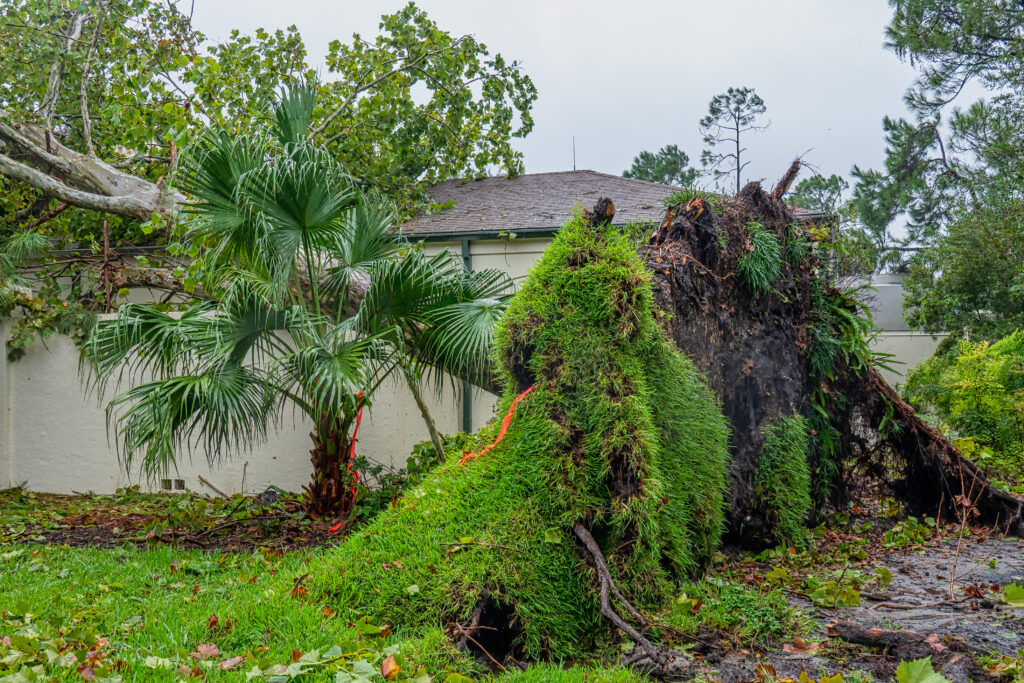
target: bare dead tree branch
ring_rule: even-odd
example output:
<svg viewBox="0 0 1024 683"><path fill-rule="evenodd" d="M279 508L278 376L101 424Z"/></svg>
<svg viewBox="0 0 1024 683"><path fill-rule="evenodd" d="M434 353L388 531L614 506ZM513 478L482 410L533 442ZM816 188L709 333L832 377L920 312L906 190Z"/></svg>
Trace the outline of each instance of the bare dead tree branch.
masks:
<svg viewBox="0 0 1024 683"><path fill-rule="evenodd" d="M106 14L107 2L101 2L95 19L96 23L91 43L84 63L80 86L80 104L83 123L83 134L85 151L88 156L95 157L95 152L92 139L91 128L91 121L88 108L88 85L92 60L97 50L98 44Z"/></svg>
<svg viewBox="0 0 1024 683"><path fill-rule="evenodd" d="M39 109L46 131L52 130L52 122L60 96L60 92L63 82L64 65L67 55L81 36L83 25L86 15L77 11L72 15L68 32L65 37L63 49L60 56L51 67L47 85L47 89Z"/></svg>

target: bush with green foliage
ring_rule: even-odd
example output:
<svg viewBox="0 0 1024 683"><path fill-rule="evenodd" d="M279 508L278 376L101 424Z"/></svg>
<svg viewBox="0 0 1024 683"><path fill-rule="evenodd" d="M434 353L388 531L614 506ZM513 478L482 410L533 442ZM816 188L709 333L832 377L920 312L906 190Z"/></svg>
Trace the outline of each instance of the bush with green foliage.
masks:
<svg viewBox="0 0 1024 683"><path fill-rule="evenodd" d="M737 266L737 272L741 280L755 293L760 294L771 292L782 273L782 255L778 236L767 230L758 222L752 222L747 225L751 243L751 250L739 258Z"/></svg>
<svg viewBox="0 0 1024 683"><path fill-rule="evenodd" d="M951 431L962 451L994 475L1020 483L1024 481L1024 329L993 343L988 342L952 341L942 343L932 358L910 372L903 395L917 410L933 415Z"/></svg>
<svg viewBox="0 0 1024 683"><path fill-rule="evenodd" d="M814 499L819 505L829 496L840 474L841 466L838 455L841 449L840 436L833 423L833 416L847 409L847 398L835 389L827 393L822 389L822 382L836 379L836 371L844 367L859 370L870 366L885 367L885 355L870 350L870 342L876 332L870 310L860 298L858 289L842 290L831 288L819 277L811 281L811 318L808 324L810 344L807 355L809 384L814 388L811 395L810 431L813 436L810 448L810 467L812 474L812 491Z"/></svg>
<svg viewBox="0 0 1024 683"><path fill-rule="evenodd" d="M779 539L799 546L803 546L803 524L812 506L810 477L808 459L810 442L807 419L800 415L793 415L763 429L764 444L755 478L755 486L768 512L768 517L774 521L776 534Z"/></svg>
<svg viewBox="0 0 1024 683"><path fill-rule="evenodd" d="M703 629L709 629L732 640L736 647L750 647L767 646L799 636L805 636L810 632L811 620L800 610L791 606L782 590L765 587L754 589L737 582L711 577L701 581L683 584L681 593L670 604L661 621L670 628L686 636L697 636Z"/></svg>
<svg viewBox="0 0 1024 683"><path fill-rule="evenodd" d="M398 628L416 628L466 620L486 590L493 607L522 629L514 644L526 657L578 658L611 639L612 631L601 618L595 578L577 550L571 533L573 523L585 520L602 549L620 589L641 606L660 605L673 594L674 579L698 571L717 544L722 529L728 430L717 401L689 361L667 340L652 315L651 276L626 237L611 226L593 227L579 214L562 229L513 300L496 333L496 352L505 390L498 413L502 417L519 394L533 384L534 390L519 403L505 438L486 454L460 465L462 449L449 450L446 461L386 511L311 568L312 593L325 598L352 617L370 613ZM497 420L479 432L472 446L475 451L494 440L500 427Z"/></svg>

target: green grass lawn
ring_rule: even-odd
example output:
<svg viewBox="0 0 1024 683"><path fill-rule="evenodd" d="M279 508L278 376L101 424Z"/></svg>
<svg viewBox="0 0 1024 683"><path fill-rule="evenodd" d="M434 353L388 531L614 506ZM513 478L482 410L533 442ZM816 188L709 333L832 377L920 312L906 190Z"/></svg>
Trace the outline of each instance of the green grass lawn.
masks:
<svg viewBox="0 0 1024 683"><path fill-rule="evenodd" d="M382 681L381 665L390 655L400 668L396 680L456 682L487 677L484 671L468 657L453 650L439 627L416 633L392 633L384 624L346 622L333 607L312 602L304 589L309 561L320 551L258 551L251 554L225 554L180 550L170 546L140 548L133 546L104 550L4 543L0 547L0 681L79 680L167 681L203 675L208 680ZM524 681L640 681L623 670L545 667L509 678Z"/></svg>

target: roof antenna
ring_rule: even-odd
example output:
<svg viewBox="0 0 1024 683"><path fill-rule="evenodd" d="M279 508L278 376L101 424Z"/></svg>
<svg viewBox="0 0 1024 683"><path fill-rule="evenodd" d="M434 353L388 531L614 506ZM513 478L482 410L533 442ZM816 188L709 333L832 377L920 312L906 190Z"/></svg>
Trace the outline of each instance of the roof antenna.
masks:
<svg viewBox="0 0 1024 683"><path fill-rule="evenodd" d="M575 140L575 136L572 136L572 153L573 167L573 171L576 171L576 159Z"/></svg>

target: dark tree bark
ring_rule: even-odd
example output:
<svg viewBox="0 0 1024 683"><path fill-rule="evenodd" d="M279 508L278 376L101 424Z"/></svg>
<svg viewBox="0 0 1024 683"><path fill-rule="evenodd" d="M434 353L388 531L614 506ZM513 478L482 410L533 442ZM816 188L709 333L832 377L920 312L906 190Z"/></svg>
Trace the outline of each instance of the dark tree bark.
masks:
<svg viewBox="0 0 1024 683"><path fill-rule="evenodd" d="M914 413L874 370L837 369L836 380L812 387L808 359L813 259L795 266L783 263L782 273L772 292L755 295L736 273L739 260L752 248L747 225L755 221L777 236L784 250L795 217L781 200L800 168L795 161L773 192L767 192L756 182L749 184L734 198L724 198L715 206L701 197L668 209L664 222L641 251L654 275L656 302L665 314L663 323L672 339L705 374L732 426L732 457L727 505L731 537L735 540L767 539L771 526L760 503L754 481L763 445L763 428L796 413L809 416L811 395L818 389L844 395L849 408L835 411L833 424L841 435L841 458L847 466L855 459L887 480L890 489L918 513L937 514L941 505L951 515L966 505L972 507L971 520L1017 533L1024 532L1022 500L993 488L979 468L961 456L952 445ZM836 492L840 499L844 493L842 480Z"/></svg>
<svg viewBox="0 0 1024 683"><path fill-rule="evenodd" d="M325 415L320 421L317 430L309 434L315 443L310 452L313 471L310 483L303 488L309 493L308 512L320 518L342 516L351 512L353 496L348 493L354 485L352 474L348 469L348 457L353 437L349 434L351 425L346 421L340 423Z"/></svg>

